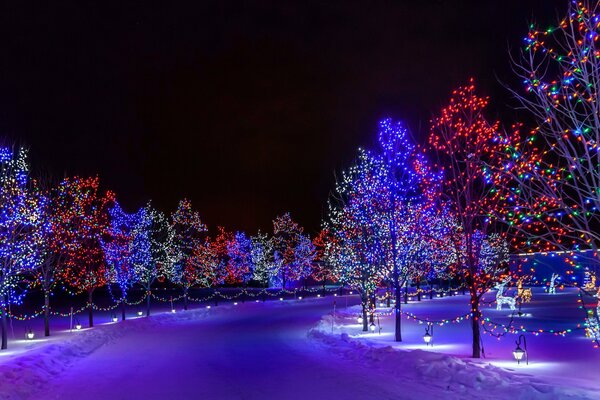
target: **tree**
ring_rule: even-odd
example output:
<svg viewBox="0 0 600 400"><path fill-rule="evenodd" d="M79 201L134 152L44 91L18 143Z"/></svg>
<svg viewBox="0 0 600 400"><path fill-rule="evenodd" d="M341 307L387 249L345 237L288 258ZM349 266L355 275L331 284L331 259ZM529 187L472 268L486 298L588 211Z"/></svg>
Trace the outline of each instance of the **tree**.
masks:
<svg viewBox="0 0 600 400"><path fill-rule="evenodd" d="M429 140L431 146L438 156L440 163L439 167L444 175L444 197L451 213L462 230L463 256L457 266L457 273L462 276L469 290L471 307L473 358L479 358L481 351L480 326L481 322L480 299L495 283L502 275L506 265L498 264L482 269L481 255L482 237L486 237L502 228L497 224L496 211L509 207L511 195L503 189L509 186L490 177L490 170L498 170L505 165L504 151L508 143L500 131L499 122L488 123L484 115L489 99L476 96L475 86L472 80L470 84L453 91L449 105L442 109L440 115L433 119Z"/></svg>
<svg viewBox="0 0 600 400"><path fill-rule="evenodd" d="M27 152L24 148L12 149L8 147L0 147L0 302L2 314L2 340L1 349L7 349L7 328L8 308L9 304L19 303L24 294L16 292L17 286L24 276L40 265L42 258L40 253L44 231L48 227L41 225L46 221L43 216L46 206L47 199L34 189L30 177Z"/></svg>
<svg viewBox="0 0 600 400"><path fill-rule="evenodd" d="M114 205L110 210L110 224L107 234L107 238L102 242L106 261L108 266L107 275L109 281L115 283L119 286L121 296L120 299L122 315L122 320L126 319L125 307L129 290L139 279L139 273L154 274L154 264L152 259L150 231L152 223L151 217L147 208L142 208L136 213L126 213L116 201Z"/></svg>
<svg viewBox="0 0 600 400"><path fill-rule="evenodd" d="M145 209L145 212L148 219L148 233L150 245L150 259L148 263L134 264L138 281L146 291L146 316L150 316L151 296L151 291L152 285L156 279L167 275L167 267L169 263L169 254L171 243L172 245L168 220L164 213L152 207L151 203L148 203Z"/></svg>
<svg viewBox="0 0 600 400"><path fill-rule="evenodd" d="M64 193L57 187L48 187L43 190L42 194L47 200L44 204L44 208L41 214L42 220L41 224L43 233L40 247L41 263L34 272L34 285L40 287L44 296L44 332L45 336L50 336L50 296L55 286L60 280L66 254L64 250L72 239L72 232L67 223L68 219L63 216L71 211L64 208L64 202L60 201L56 198Z"/></svg>
<svg viewBox="0 0 600 400"><path fill-rule="evenodd" d="M259 231L255 237L254 235L251 239L252 248L251 249L251 260L254 267L253 272L253 279L267 287L268 287L271 280L276 273L273 255L273 244L271 239L267 235L262 233Z"/></svg>
<svg viewBox="0 0 600 400"><path fill-rule="evenodd" d="M180 201L177 210L172 214L169 228L170 232L171 244L169 247L169 264L167 268L167 274L172 282L182 285L184 292L184 309L187 310L188 300L188 292L194 279L193 267L195 264L192 260L194 249L198 248L206 231L206 227L202 222L199 213L193 210L191 202L186 199Z"/></svg>
<svg viewBox="0 0 600 400"><path fill-rule="evenodd" d="M321 229L318 235L313 240L313 245L315 249L314 256L314 261L312 265L311 277L317 282L321 282L324 289L326 282L334 282L338 280L333 266L327 256L329 252L329 247L334 245L335 238L331 234L328 229Z"/></svg>
<svg viewBox="0 0 600 400"><path fill-rule="evenodd" d="M367 316L370 301L372 303L378 285L385 276L386 251L380 239L380 222L373 211L376 204L373 200L372 194L377 192L380 184L383 171L380 160L373 157L364 150L360 150L356 163L347 170L342 172L341 179L337 182L334 194L329 202L329 212L323 228L329 232L330 238L326 247L324 257L334 268L335 273L342 285L347 285L355 289L360 293L363 318L363 330L368 331Z"/></svg>
<svg viewBox="0 0 600 400"><path fill-rule="evenodd" d="M556 26L542 29L531 23L520 58L514 61L514 70L527 87L524 94L519 90L511 90L522 106L535 120L535 129L507 151L514 166L510 171L520 190L514 192L520 207L511 217L534 221L543 226L529 231L535 244L544 244L549 249L559 249L568 251L591 250L597 261L600 242L600 190L600 151L600 105L598 101L598 85L600 81L600 48L598 44L598 19L600 15L600 5L596 0L570 1L567 14Z"/></svg>
<svg viewBox="0 0 600 400"><path fill-rule="evenodd" d="M288 212L273 220L273 236L274 262L277 273L276 276L280 281L284 290L290 281L296 281L309 275L310 273L310 262L312 262L312 244L308 238L303 235L303 228L293 220Z"/></svg>
<svg viewBox="0 0 600 400"><path fill-rule="evenodd" d="M252 240L243 232L236 232L232 240L228 244L227 250L229 259L229 261L227 269L228 273L225 279L226 283L232 283L237 284L241 283L245 285L252 279L254 267L252 260Z"/></svg>
<svg viewBox="0 0 600 400"><path fill-rule="evenodd" d="M88 296L89 326L93 327L93 294L96 289L106 284L106 265L101 240L107 233L110 221L108 212L114 201L114 194L110 191L100 194L98 177L90 178L75 177L64 179L59 186L58 209L69 211L58 215L60 223L70 231L70 239L65 244L65 266L62 272L63 279L80 292L86 292Z"/></svg>
<svg viewBox="0 0 600 400"><path fill-rule="evenodd" d="M435 207L438 196L438 176L431 171L427 161L422 153L418 152L416 147L410 140L407 129L401 123L386 119L380 122L378 139L381 150L380 155L374 156L379 158L380 172L373 175L376 179L368 196L371 196L371 219L380 227L376 230L385 249L387 275L395 294L395 341L401 341L401 288L407 285L410 278L418 268L427 247L427 242L434 236L429 232L435 225L432 220L436 215Z"/></svg>

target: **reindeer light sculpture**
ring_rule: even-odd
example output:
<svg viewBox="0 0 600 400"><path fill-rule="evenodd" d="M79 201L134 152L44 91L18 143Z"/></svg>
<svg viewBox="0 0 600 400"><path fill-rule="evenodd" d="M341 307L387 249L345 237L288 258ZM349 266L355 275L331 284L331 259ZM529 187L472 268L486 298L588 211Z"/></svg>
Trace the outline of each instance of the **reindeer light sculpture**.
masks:
<svg viewBox="0 0 600 400"><path fill-rule="evenodd" d="M501 310L503 304L507 304L512 311L516 309L515 305L516 301L514 297L507 296L503 296L505 287L511 279L509 276L508 278L501 282L496 285L495 287L498 291L496 295L497 310Z"/></svg>

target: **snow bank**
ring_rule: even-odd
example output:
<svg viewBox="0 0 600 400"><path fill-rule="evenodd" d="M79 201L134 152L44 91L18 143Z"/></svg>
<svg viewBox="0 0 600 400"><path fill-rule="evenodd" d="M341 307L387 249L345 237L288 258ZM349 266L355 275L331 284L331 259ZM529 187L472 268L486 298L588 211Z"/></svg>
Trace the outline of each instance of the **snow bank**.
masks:
<svg viewBox="0 0 600 400"><path fill-rule="evenodd" d="M208 310L200 309L179 313L166 313L154 315L150 318L136 318L123 322L98 325L91 329L85 329L78 331L57 333L50 343L43 343L36 347L32 341L32 348L23 353L12 355L8 352L0 355L0 399L29 399L43 391L50 381L80 359L89 355L101 347L111 343L125 335L154 328L160 325L171 325L179 323L185 323L189 320L203 318Z"/></svg>
<svg viewBox="0 0 600 400"><path fill-rule="evenodd" d="M319 342L333 352L349 361L366 364L370 368L386 370L396 378L406 382L406 393L410 393L412 387L424 385L437 388L442 393L446 393L443 398L467 398L512 399L597 399L599 394L583 390L563 387L558 387L525 374L519 374L491 365L463 359L457 357L429 351L417 350L410 351L395 349L390 346L379 347L376 342L350 337L345 330L343 322L349 317L333 320L331 315L323 317L316 327L308 333L309 338Z"/></svg>

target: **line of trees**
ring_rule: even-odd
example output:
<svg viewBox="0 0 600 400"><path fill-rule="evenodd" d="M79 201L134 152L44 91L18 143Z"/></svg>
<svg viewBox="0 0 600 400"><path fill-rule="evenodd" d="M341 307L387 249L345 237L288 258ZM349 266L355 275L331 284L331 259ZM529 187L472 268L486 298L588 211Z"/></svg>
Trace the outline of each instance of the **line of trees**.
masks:
<svg viewBox="0 0 600 400"><path fill-rule="evenodd" d="M403 125L385 119L379 126L379 147L373 151L360 150L355 163L341 175L331 199L320 246L323 257L343 282L357 289L362 295L364 330L367 329L367 313L378 287L392 287L396 297L396 340L401 341L400 288L410 280L417 283L424 279L438 277L457 277L470 292L473 358L481 356L481 297L509 273L508 258L510 251L525 252L567 250L566 258L580 250L591 251L597 261L600 242L600 115L598 96L600 77L600 55L598 25L600 1L571 1L567 15L554 27L541 29L532 24L520 56L513 59L514 70L525 84L525 91L509 88L533 122L531 130L519 122L508 129L486 116L490 99L478 95L473 80L453 92L449 102L434 116L426 143L420 146L413 143Z"/></svg>
<svg viewBox="0 0 600 400"><path fill-rule="evenodd" d="M260 232L253 237L243 232L230 232L219 226L216 235L210 236L198 213L187 199L180 201L176 210L168 215L157 209L150 202L135 212L127 212L120 206L113 192L101 190L98 177L69 177L54 185L42 184L31 176L27 151L23 148L0 147L0 309L2 320L2 349L7 347L7 329L8 310L11 304L20 304L30 289L41 289L44 298L43 311L46 336L50 335L51 295L57 285L68 285L74 292L88 294L89 326L93 326L93 295L96 289L108 285L118 294L122 307L122 319L126 318L125 305L128 292L136 285L145 289L147 294L146 315L150 314L151 288L157 279L167 280L183 289L184 306L187 310L189 289L194 288L212 288L223 284L245 286L251 281L265 287L287 287L314 274L319 281L325 278L314 267L315 247L300 225L287 212L273 220L273 235Z"/></svg>

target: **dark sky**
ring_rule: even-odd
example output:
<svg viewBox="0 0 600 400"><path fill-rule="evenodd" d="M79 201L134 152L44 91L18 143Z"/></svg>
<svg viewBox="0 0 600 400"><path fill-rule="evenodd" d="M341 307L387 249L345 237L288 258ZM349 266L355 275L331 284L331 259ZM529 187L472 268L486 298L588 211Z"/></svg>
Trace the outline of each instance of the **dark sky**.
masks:
<svg viewBox="0 0 600 400"><path fill-rule="evenodd" d="M256 229L270 230L272 217L287 210L311 233L318 229L334 179L333 173L349 165L359 146L373 146L377 121L384 116L403 119L419 139L427 133L429 116L443 105L454 87L475 76L482 92L493 97L496 116L511 122L510 99L496 78L513 82L507 54L509 46L518 48L533 16L543 25L556 22L557 15L563 13L568 0L426 1L353 2L349 1L283 2L278 0L237 2L132 2L111 6L104 1L92 4L53 2L36 7L6 1L0 11L0 135L29 145L34 168L58 176L99 174L105 187L115 190L122 204L131 210L151 199L164 211L171 211L183 196L190 198L211 229L218 224L255 233Z"/></svg>

